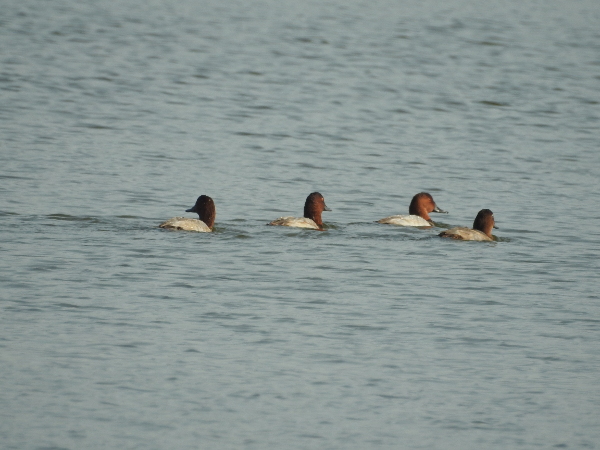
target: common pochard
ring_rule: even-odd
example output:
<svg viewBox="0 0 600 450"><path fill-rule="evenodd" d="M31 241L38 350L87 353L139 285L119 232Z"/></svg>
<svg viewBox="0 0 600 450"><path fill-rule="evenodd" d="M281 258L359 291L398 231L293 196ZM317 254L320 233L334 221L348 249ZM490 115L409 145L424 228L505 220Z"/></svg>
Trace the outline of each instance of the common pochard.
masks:
<svg viewBox="0 0 600 450"><path fill-rule="evenodd" d="M331 209L326 206L324 198L319 192L313 192L307 197L304 208L304 217L299 218L286 216L277 219L269 223L268 225L279 226L283 226L305 228L323 230L323 224L321 216L322 211L331 211Z"/></svg>
<svg viewBox="0 0 600 450"><path fill-rule="evenodd" d="M429 193L422 192L417 194L413 197L409 207L409 215L397 215L391 216L378 220L377 223L405 226L430 227L434 225L429 215L430 212L443 213L448 213L439 208Z"/></svg>
<svg viewBox="0 0 600 450"><path fill-rule="evenodd" d="M160 228L189 231L202 232L211 232L216 218L216 210L214 202L211 197L202 194L197 200L195 204L192 208L186 210L186 212L193 212L199 214L199 219L195 219L182 217L174 217L164 222L159 225Z"/></svg>
<svg viewBox="0 0 600 450"><path fill-rule="evenodd" d="M472 229L465 227L456 227L446 230L439 234L440 237L452 238L459 240L484 241L493 241L492 230L494 228L499 228L495 225L495 221L492 210L486 209L481 209L478 213L474 221Z"/></svg>

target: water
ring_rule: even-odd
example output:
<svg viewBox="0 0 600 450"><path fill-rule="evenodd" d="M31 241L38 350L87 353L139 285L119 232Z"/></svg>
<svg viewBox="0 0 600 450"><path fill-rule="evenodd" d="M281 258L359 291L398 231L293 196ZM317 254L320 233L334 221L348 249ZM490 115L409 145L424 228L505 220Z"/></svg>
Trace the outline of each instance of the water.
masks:
<svg viewBox="0 0 600 450"><path fill-rule="evenodd" d="M0 11L0 251L0 445L3 449L156 448L288 449L443 448L469 449L598 448L600 440L600 314L597 277L599 249L600 4L596 1L498 2L494 5L465 1L203 2L23 1L5 3ZM167 232L156 227L162 220L184 213L201 193L212 196L217 206L217 232L210 234ZM406 212L411 196L428 190L449 215L435 216L441 228L422 230L375 224L375 219ZM264 223L283 215L301 215L305 196L318 189L334 211L323 213L328 232L267 227ZM469 225L482 207L495 211L498 243L444 241L435 236L444 226Z"/></svg>

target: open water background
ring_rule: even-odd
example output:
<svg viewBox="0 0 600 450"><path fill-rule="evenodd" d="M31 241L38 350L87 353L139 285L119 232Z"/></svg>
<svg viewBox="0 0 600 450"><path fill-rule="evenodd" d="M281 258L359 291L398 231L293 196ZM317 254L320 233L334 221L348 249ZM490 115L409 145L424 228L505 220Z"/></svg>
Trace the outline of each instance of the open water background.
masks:
<svg viewBox="0 0 600 450"><path fill-rule="evenodd" d="M367 449L374 448L473 449L600 448L600 309L599 288L600 214L600 1L327 1L5 1L0 8L0 447L4 449ZM428 190L449 215L435 216L441 227L471 224L479 208L493 209L499 229L496 243L455 242L435 237L442 229L421 230L375 224L378 218L406 212L412 195ZM218 208L216 233L166 232L155 227L163 220L184 213L201 193L212 196ZM281 215L301 215L305 196L318 189L334 211L325 213L326 233L264 226Z"/></svg>

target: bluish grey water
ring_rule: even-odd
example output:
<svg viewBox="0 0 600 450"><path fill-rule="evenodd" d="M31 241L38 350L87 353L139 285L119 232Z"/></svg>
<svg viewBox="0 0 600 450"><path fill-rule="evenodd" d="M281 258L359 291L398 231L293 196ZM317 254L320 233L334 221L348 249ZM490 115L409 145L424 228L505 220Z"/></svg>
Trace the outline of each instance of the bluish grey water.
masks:
<svg viewBox="0 0 600 450"><path fill-rule="evenodd" d="M600 310L598 290L599 231L600 5L596 0L531 2L407 1L155 1L39 2L4 2L0 15L0 447L8 449L140 448L285 449L451 448L462 449L599 448L600 437ZM201 193L212 196L218 208L215 234L170 232L156 228L161 221L184 213ZM428 190L448 215L434 217L441 227L427 230L379 225L374 220L406 212L412 195ZM264 226L281 215L301 215L305 196L318 189L334 211L323 213L329 231L319 232ZM495 211L498 243L446 241L435 236L445 227L470 224L482 207Z"/></svg>

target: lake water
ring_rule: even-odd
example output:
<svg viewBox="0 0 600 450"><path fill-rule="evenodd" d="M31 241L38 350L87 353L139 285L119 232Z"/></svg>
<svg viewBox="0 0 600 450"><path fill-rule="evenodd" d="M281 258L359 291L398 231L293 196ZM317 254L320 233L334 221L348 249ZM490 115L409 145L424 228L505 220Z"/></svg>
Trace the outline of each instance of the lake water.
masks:
<svg viewBox="0 0 600 450"><path fill-rule="evenodd" d="M0 9L0 441L1 449L499 449L600 448L600 263L600 4L597 0L528 2L420 1L95 1L8 1ZM185 213L202 193L213 197L218 209L215 233L169 232L156 227L162 220ZM428 230L379 225L376 219L406 212L413 194L428 191L449 214L433 216L439 226ZM327 232L264 226L282 215L301 215L307 194L319 190L332 210L324 213ZM436 237L445 226L469 226L482 207L495 212L497 243L460 242Z"/></svg>

